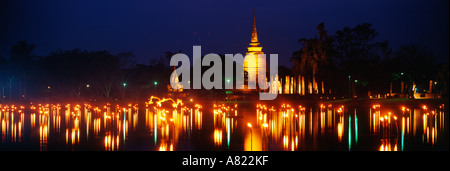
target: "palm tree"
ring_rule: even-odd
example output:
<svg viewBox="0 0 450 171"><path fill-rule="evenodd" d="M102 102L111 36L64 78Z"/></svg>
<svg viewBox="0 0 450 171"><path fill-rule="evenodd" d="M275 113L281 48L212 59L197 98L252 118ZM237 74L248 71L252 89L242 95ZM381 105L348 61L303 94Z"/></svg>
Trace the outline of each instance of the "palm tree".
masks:
<svg viewBox="0 0 450 171"><path fill-rule="evenodd" d="M303 45L302 49L293 53L293 57L290 58L294 63L293 73L296 75L304 75L308 77L310 81L315 82L315 77L319 70L319 66L328 63L328 53L331 49L331 40L324 29L324 23L320 23L317 27L318 32L320 37L315 36L314 38L308 39L303 38L298 41Z"/></svg>

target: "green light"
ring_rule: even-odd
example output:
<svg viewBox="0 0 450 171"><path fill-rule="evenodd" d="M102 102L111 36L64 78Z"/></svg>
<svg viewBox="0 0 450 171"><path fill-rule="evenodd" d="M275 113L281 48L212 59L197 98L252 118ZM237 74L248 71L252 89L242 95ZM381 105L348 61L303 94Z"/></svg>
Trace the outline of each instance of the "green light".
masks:
<svg viewBox="0 0 450 171"><path fill-rule="evenodd" d="M358 119L356 114L356 110L355 113L355 143L359 142L358 141Z"/></svg>
<svg viewBox="0 0 450 171"><path fill-rule="evenodd" d="M123 87L125 87L127 84L128 83L123 83Z"/></svg>
<svg viewBox="0 0 450 171"><path fill-rule="evenodd" d="M404 75L404 73L402 72L399 74Z"/></svg>
<svg viewBox="0 0 450 171"><path fill-rule="evenodd" d="M154 138L155 146L157 143L157 117L155 113L154 115ZM155 112L156 114L156 111Z"/></svg>
<svg viewBox="0 0 450 171"><path fill-rule="evenodd" d="M404 127L402 128L401 137L401 151L403 151L404 143Z"/></svg>
<svg viewBox="0 0 450 171"><path fill-rule="evenodd" d="M154 83L155 87L158 83L156 80Z"/></svg>
<svg viewBox="0 0 450 171"><path fill-rule="evenodd" d="M355 83L358 83L358 80L354 80Z"/></svg>
<svg viewBox="0 0 450 171"><path fill-rule="evenodd" d="M349 152L351 149L351 117L349 114L349 125L348 129L349 131L348 135L348 139L349 143L348 141L349 147Z"/></svg>
<svg viewBox="0 0 450 171"><path fill-rule="evenodd" d="M230 131L231 133L230 129L231 125L230 124L230 118L226 118L227 130L227 145L229 148L230 144L230 136L231 138Z"/></svg>

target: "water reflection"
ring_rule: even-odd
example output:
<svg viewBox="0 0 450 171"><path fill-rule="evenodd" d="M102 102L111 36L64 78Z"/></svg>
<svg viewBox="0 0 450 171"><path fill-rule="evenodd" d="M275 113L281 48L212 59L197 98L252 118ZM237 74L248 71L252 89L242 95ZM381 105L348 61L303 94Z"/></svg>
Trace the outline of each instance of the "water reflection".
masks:
<svg viewBox="0 0 450 171"><path fill-rule="evenodd" d="M0 104L1 151L15 146L35 150L103 150L107 151L130 150L150 150L165 151L202 149L207 150L265 151L362 150L397 151L432 149L447 149L441 145L448 141L448 132L445 105L419 104L387 105L375 103L355 106L336 103L302 104L295 103L273 104L249 104L221 103L204 104L207 108L192 101L185 103L178 99L162 98L153 97L141 107L137 104L40 104L12 105Z"/></svg>
<svg viewBox="0 0 450 171"><path fill-rule="evenodd" d="M264 148L254 150L283 150L287 151L304 150L316 150L324 147L317 147L320 145L328 146L336 143L338 148L332 148L335 150L345 150L342 145L346 145L348 150L370 150L370 148L359 147L359 141L361 132L367 132L361 129L361 124L363 124L363 128L368 128L369 135L364 136L373 139L378 139L379 145L377 149L384 151L396 151L405 149L405 140L417 138L422 139L422 144L434 146L439 138L436 138L444 132L444 109L442 104L430 111L425 104L419 108L413 108L406 106L382 106L378 104L373 105L366 110L363 108L350 106L326 104L321 104L315 108L313 107L307 108L300 105L296 108L289 104L283 104L279 106L267 106L259 103L256 107L256 116L254 120L257 127L251 127L257 136L252 136L252 141L259 143ZM411 128L413 133L410 138ZM366 127L363 123L369 123ZM318 142L322 140L329 142ZM364 113L368 110L368 115ZM419 135L423 137L415 137Z"/></svg>
<svg viewBox="0 0 450 171"><path fill-rule="evenodd" d="M281 108L275 108L275 106L266 107L266 105L258 104L256 107L256 114L257 112L256 121L256 127L252 129L258 130L254 138L256 139L260 137L256 142L261 142L261 146L255 145L259 148L255 148L254 150L262 150L266 151L269 150L270 142L278 143L281 138L283 150L290 150L295 151L298 147L299 141L299 137L304 139L305 133L305 121L305 108L301 106L298 107L298 113L294 108L288 104L281 105Z"/></svg>
<svg viewBox="0 0 450 171"><path fill-rule="evenodd" d="M239 118L242 118L242 116L238 114L238 105L236 104L231 105L219 104L214 104L213 107L213 112L214 118L213 116L214 134L214 145L219 148L226 147L226 149L230 149L231 145L231 140L234 130L237 129L238 123ZM223 141L227 141L225 145L222 144Z"/></svg>
<svg viewBox="0 0 450 171"><path fill-rule="evenodd" d="M381 136L379 151L403 151L405 148L405 141L408 139L414 139L418 138L422 140L422 144L434 146L437 140L438 133L443 133L445 125L444 112L443 104L432 110L430 110L428 105L423 105L419 108L415 108L411 109L407 106L402 106L398 108L389 106L387 107L382 107L378 104L373 106L370 111L371 115L371 133Z"/></svg>
<svg viewBox="0 0 450 171"><path fill-rule="evenodd" d="M275 106L267 106L259 103L256 107L256 122L261 133L262 150L279 150L292 151L301 150L298 148L303 146L303 150L310 150L307 146L308 143L314 143L322 136L337 135L337 141L342 142L344 134L344 106L333 107L331 104L327 105L322 104L317 108L307 108L299 104L297 108L289 104L283 104L279 107ZM355 129L358 129L357 124L354 125ZM349 128L349 136L351 138L351 132ZM278 148L280 146L283 148Z"/></svg>
<svg viewBox="0 0 450 171"><path fill-rule="evenodd" d="M184 106L181 100L165 99L166 98L160 99L152 96L149 103L146 103L145 114L145 122L146 128L150 133L153 137L156 150L163 151L172 151L176 149L177 144L181 139L185 139L190 140L192 135L194 131L202 129L203 115L202 110L202 106L198 104L192 105L191 107L187 106ZM151 101L155 98L155 102ZM137 115L136 118L136 124L137 122Z"/></svg>
<svg viewBox="0 0 450 171"><path fill-rule="evenodd" d="M22 140L23 131L24 127L24 116L25 118L24 111L24 106L17 106L13 105L9 106L8 105L4 106L0 105L1 110L0 111L1 128L2 130L1 138L1 142L7 142L20 143Z"/></svg>

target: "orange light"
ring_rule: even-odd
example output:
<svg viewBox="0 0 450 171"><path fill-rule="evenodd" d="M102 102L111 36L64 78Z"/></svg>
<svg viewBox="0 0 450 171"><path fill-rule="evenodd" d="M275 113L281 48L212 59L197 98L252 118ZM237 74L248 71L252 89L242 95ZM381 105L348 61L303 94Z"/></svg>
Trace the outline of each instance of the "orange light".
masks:
<svg viewBox="0 0 450 171"><path fill-rule="evenodd" d="M251 123L248 123L247 125L250 129L252 127Z"/></svg>

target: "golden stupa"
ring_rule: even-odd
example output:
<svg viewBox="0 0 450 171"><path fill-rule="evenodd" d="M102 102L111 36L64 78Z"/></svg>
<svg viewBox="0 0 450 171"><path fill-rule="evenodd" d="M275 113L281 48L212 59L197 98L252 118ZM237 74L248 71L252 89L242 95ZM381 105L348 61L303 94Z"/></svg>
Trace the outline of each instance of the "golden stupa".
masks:
<svg viewBox="0 0 450 171"><path fill-rule="evenodd" d="M253 55L255 56L250 56L244 60L244 69L247 73L247 78L244 79L248 81L249 85L250 83L250 79L248 78L255 78L254 80L257 90L258 88L258 79L259 77L263 78L267 77L265 73L258 73L258 71L264 67L266 67L266 62L263 56L259 56L259 54L264 54L262 51L262 47L259 47L260 43L258 40L257 32L256 28L255 13L253 13L253 22L252 29L251 42L249 45L247 55Z"/></svg>

